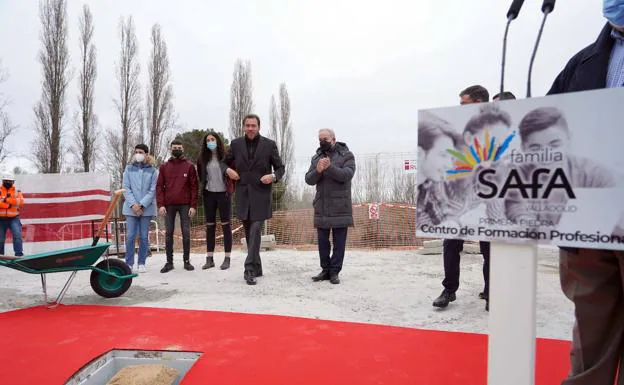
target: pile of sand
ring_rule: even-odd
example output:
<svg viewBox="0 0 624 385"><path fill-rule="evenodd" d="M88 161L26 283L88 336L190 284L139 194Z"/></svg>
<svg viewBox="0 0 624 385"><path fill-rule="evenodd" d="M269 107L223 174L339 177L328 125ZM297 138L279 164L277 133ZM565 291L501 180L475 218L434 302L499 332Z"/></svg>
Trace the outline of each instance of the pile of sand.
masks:
<svg viewBox="0 0 624 385"><path fill-rule="evenodd" d="M147 364L143 365L135 365L122 368L106 385L172 385L177 378L179 374L177 370L163 365L153 364Z"/></svg>

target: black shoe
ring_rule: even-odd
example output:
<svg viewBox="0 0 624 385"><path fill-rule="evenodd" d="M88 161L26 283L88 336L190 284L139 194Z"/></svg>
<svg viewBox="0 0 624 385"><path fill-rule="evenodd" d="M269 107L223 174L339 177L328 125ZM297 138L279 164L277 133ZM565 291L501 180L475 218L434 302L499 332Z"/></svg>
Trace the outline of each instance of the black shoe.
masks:
<svg viewBox="0 0 624 385"><path fill-rule="evenodd" d="M194 270L194 266L190 263L190 261L186 260L188 261L184 261L184 269L188 271L192 271Z"/></svg>
<svg viewBox="0 0 624 385"><path fill-rule="evenodd" d="M248 285L256 285L256 281L254 276L252 275L245 275L245 277L244 277L247 284Z"/></svg>
<svg viewBox="0 0 624 385"><path fill-rule="evenodd" d="M449 291L444 290L439 297L434 300L433 305L435 307L443 308L447 307L449 303L455 301L456 297L455 293L447 292Z"/></svg>
<svg viewBox="0 0 624 385"><path fill-rule="evenodd" d="M317 275L312 277L312 280L315 282L323 281L325 280L329 280L329 274L327 271L323 271Z"/></svg>
<svg viewBox="0 0 624 385"><path fill-rule="evenodd" d="M338 276L339 275L331 275L329 279L331 284L340 284L340 280Z"/></svg>
<svg viewBox="0 0 624 385"><path fill-rule="evenodd" d="M174 269L174 266L172 262L167 262L160 271L162 273L166 273Z"/></svg>
<svg viewBox="0 0 624 385"><path fill-rule="evenodd" d="M230 257L225 257L225 258L221 266L220 267L221 270L225 270L229 268L230 266Z"/></svg>
<svg viewBox="0 0 624 385"><path fill-rule="evenodd" d="M214 261L213 257L206 257L206 263L202 266L202 270L205 270L210 268L215 267Z"/></svg>

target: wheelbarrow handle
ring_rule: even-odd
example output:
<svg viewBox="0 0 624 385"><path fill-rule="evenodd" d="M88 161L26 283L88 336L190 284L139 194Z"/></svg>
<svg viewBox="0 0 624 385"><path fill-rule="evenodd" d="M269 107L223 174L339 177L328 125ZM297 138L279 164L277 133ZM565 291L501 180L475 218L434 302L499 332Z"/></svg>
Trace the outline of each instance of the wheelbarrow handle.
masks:
<svg viewBox="0 0 624 385"><path fill-rule="evenodd" d="M96 236L93 241L92 246L96 246L100 238L104 229L108 222L113 211L122 195L125 190L124 189L120 189L115 191L113 197L109 206L101 223Z"/></svg>
<svg viewBox="0 0 624 385"><path fill-rule="evenodd" d="M8 261L17 260L23 258L23 257L12 256L4 255L0 255L0 260Z"/></svg>

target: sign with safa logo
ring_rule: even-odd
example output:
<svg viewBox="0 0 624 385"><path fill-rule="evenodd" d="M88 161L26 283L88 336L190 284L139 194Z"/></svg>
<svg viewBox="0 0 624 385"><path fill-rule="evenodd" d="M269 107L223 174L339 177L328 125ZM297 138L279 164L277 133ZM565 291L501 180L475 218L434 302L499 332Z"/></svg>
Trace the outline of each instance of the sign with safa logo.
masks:
<svg viewBox="0 0 624 385"><path fill-rule="evenodd" d="M624 96L624 87L527 99L475 104L418 111L418 152L416 234L422 237L509 242L620 250L624 249L624 207L622 203L624 174L624 133L620 106Z"/></svg>

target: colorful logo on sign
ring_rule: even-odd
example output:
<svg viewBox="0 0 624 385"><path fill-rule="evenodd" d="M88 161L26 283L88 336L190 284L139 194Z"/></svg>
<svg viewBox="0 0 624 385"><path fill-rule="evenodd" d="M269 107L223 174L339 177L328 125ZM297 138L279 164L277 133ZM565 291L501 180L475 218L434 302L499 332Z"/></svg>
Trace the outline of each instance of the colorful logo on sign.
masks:
<svg viewBox="0 0 624 385"><path fill-rule="evenodd" d="M516 134L515 130L505 138L501 140L495 137L490 137L490 133L486 129L485 134L485 141L482 145L476 136L475 136L472 144L464 149L463 153L454 149L447 150L455 159L453 169L447 170L447 179L451 180L471 175L477 165L487 162L491 162L499 160L508 149Z"/></svg>

